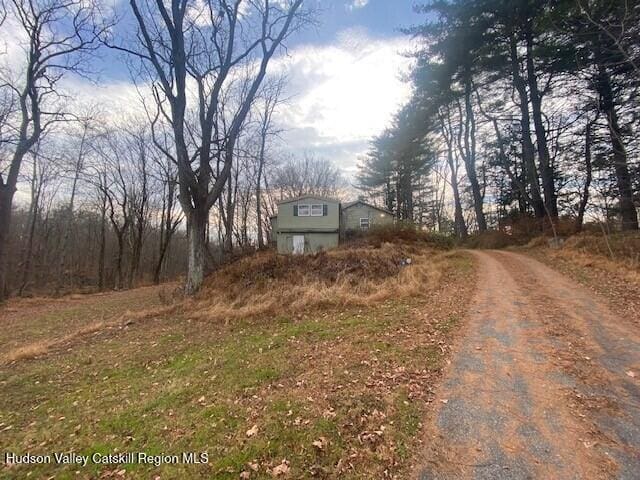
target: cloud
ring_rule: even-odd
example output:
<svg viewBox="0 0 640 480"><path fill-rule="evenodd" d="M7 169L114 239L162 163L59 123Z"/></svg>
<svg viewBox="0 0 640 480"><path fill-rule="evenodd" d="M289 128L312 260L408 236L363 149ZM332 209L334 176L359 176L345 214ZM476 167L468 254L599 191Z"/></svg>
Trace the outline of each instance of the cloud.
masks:
<svg viewBox="0 0 640 480"><path fill-rule="evenodd" d="M410 95L410 85L401 79L402 73L406 73L411 61L402 54L411 47L411 40L405 37L398 37L387 39L372 39L360 28L345 31L339 34L334 44L323 46L305 45L292 50L287 60L279 59L276 69L285 68L289 81L289 94L294 97L280 113L278 120L287 129L286 142L291 149L324 152L337 164L346 170L353 170L359 155L365 153L370 139L388 126L392 116Z"/></svg>
<svg viewBox="0 0 640 480"><path fill-rule="evenodd" d="M279 127L285 129L283 147L295 155L305 152L315 153L334 162L348 174L353 174L359 156L365 153L372 137L382 132L389 124L393 115L410 96L410 85L401 79L401 75L407 72L411 61L402 54L413 47L408 37L372 38L365 28L355 27L340 32L331 43L322 45L309 44L299 45L288 50L287 54L274 59L269 72L286 72L288 80L286 95L290 99L276 117ZM99 103L105 106L106 114L105 122L116 122L124 116L141 114L140 95L149 96L149 87L141 84L139 92L130 81L102 78L95 84L80 77L71 75L63 80L62 85L73 103Z"/></svg>
<svg viewBox="0 0 640 480"><path fill-rule="evenodd" d="M347 6L347 10L352 10L356 9L363 8L369 3L369 0L351 0L351 1Z"/></svg>

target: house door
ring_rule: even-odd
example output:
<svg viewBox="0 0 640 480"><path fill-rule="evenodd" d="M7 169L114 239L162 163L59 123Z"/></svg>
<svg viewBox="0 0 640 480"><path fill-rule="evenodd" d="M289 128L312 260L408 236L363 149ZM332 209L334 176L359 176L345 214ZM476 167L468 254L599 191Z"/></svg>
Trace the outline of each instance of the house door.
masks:
<svg viewBox="0 0 640 480"><path fill-rule="evenodd" d="M293 253L296 254L304 254L305 240L305 239L304 235L294 235L293 238Z"/></svg>

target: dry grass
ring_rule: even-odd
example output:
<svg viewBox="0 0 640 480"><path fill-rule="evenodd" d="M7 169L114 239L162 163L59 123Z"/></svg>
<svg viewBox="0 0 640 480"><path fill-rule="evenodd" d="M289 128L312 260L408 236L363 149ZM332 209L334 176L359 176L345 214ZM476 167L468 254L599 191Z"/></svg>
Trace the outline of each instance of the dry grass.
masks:
<svg viewBox="0 0 640 480"><path fill-rule="evenodd" d="M621 233L610 235L599 235L585 233L568 237L559 249L548 249L547 254L556 257L560 257L581 267L598 269L613 274L620 275L632 283L640 283L640 233ZM529 242L527 249L538 248L546 249L549 245L548 238L538 237Z"/></svg>
<svg viewBox="0 0 640 480"><path fill-rule="evenodd" d="M564 245L564 249L576 252L593 255L597 257L603 257L621 264L630 269L636 270L640 269L640 233L619 233L610 235L594 234L586 234L575 235L568 238Z"/></svg>
<svg viewBox="0 0 640 480"><path fill-rule="evenodd" d="M198 320L229 322L234 319L270 315L289 314L321 308L371 305L393 298L406 298L417 294L437 282L440 275L438 253L433 250L407 245L384 243L379 247L345 248L308 256L282 256L272 252L265 252L244 259L223 269L210 277L200 294L186 309L192 312L190 318Z"/></svg>
<svg viewBox="0 0 640 480"><path fill-rule="evenodd" d="M10 350L0 356L0 365L5 365L14 363L23 360L33 359L39 357L73 343L82 338L100 331L107 329L118 328L122 328L136 322L151 318L167 315L173 313L178 309L178 305L174 305L152 309L144 310L136 312L127 311L116 320L106 321L99 321L85 325L59 337L42 339Z"/></svg>
<svg viewBox="0 0 640 480"><path fill-rule="evenodd" d="M155 306L127 315L139 293L131 292L127 302L118 293L119 314L105 319L116 326L105 325L87 336L81 335L62 345L49 345L47 358L0 365L0 430L0 450L39 453L55 451L96 452L106 453L128 451L175 454L186 451L209 452L209 463L198 465L89 465L85 467L60 464L0 466L0 478L163 478L270 479L284 461L290 472L282 478L407 478L414 455L421 447L421 421L433 403L433 396L475 284L473 262L468 254L420 250L409 245L352 252L338 251L316 257L273 259L267 253L227 267L212 278L198 299L174 305L175 311L166 315L155 291ZM302 279L327 291L338 286L390 299L364 306L321 308L298 305L306 310L289 316L290 305L272 306L276 314L242 318L212 326L189 320L198 304L208 306L207 293L225 294L229 300L267 295L276 283L282 288ZM39 326L58 321L51 338L57 337L68 315L51 318L36 306L24 322ZM214 284L230 277L239 281L238 289L228 293ZM408 252L413 261L408 268L394 263ZM334 276L337 264L351 272ZM409 298L390 298L418 291L419 295ZM360 277L370 286L351 285ZM92 298L102 306L106 297ZM308 274L307 262L315 268ZM159 316L147 318L151 310Z"/></svg>
<svg viewBox="0 0 640 480"><path fill-rule="evenodd" d="M560 270L609 300L610 308L624 318L632 319L640 317L640 233L621 233L605 236L592 233L586 233L569 237L560 248L550 248L544 238L533 239L525 248L540 260L555 268Z"/></svg>
<svg viewBox="0 0 640 480"><path fill-rule="evenodd" d="M84 335L90 334L100 330L106 326L103 322L98 322L83 327L71 333L59 338L53 339L41 340L9 351L0 358L0 363L10 364L22 360L32 359L43 355L55 348L66 344Z"/></svg>

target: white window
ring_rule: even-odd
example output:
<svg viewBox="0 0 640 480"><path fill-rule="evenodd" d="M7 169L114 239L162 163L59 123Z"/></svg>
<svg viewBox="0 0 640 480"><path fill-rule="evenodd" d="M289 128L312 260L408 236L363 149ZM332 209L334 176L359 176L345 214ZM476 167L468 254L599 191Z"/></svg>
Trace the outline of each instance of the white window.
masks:
<svg viewBox="0 0 640 480"><path fill-rule="evenodd" d="M311 205L311 216L323 216L323 205L321 204L315 204Z"/></svg>
<svg viewBox="0 0 640 480"><path fill-rule="evenodd" d="M360 218L360 228L363 230L368 230L369 228L369 218Z"/></svg>
<svg viewBox="0 0 640 480"><path fill-rule="evenodd" d="M298 208L298 216L310 216L310 206L308 205L299 205Z"/></svg>

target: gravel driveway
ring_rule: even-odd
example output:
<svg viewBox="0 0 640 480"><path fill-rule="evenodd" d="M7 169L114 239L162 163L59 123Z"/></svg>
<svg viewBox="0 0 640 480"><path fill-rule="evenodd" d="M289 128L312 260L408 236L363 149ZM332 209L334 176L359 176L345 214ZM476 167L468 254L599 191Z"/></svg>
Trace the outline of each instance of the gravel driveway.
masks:
<svg viewBox="0 0 640 480"><path fill-rule="evenodd" d="M422 462L416 474L418 479L597 479L601 478L640 479L640 336L628 319L618 318L593 294L555 271L526 256L510 252L473 252L479 263L479 285L470 309L465 337L461 339L438 396L438 407L428 423Z"/></svg>

